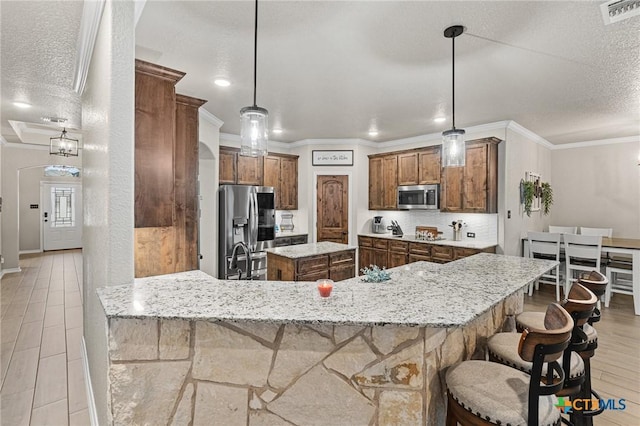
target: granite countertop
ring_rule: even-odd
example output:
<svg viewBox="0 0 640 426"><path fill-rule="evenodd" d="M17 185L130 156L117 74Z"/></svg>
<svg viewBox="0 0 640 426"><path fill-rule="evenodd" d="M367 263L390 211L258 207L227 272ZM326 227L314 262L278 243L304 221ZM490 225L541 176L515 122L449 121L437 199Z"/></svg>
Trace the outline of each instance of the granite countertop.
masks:
<svg viewBox="0 0 640 426"><path fill-rule="evenodd" d="M136 279L133 285L105 287L97 291L107 317L202 320L213 321L243 321L277 323L316 323L354 325L383 325L390 324L410 326L445 327L463 326L555 266L558 262L482 253L477 255L441 265L427 262L418 262L391 269L391 280L381 283L363 283L359 277L334 283L334 290L329 298L320 298L315 282L247 281L219 280L199 271Z"/></svg>
<svg viewBox="0 0 640 426"><path fill-rule="evenodd" d="M382 238L401 241L415 242L448 246L477 249L482 250L493 247L498 245L496 241L492 241L472 239L467 239L459 241L454 241L450 239L437 240L433 241L421 240L415 238L415 235L411 234L406 234L402 237L394 236L389 233L382 234L368 233L362 233L358 235L360 236L376 238Z"/></svg>
<svg viewBox="0 0 640 426"><path fill-rule="evenodd" d="M348 245L330 242L319 242L317 243L312 243L288 246L266 249L266 252L271 253L291 259L301 258L318 255L328 254L346 250L356 249L357 247Z"/></svg>

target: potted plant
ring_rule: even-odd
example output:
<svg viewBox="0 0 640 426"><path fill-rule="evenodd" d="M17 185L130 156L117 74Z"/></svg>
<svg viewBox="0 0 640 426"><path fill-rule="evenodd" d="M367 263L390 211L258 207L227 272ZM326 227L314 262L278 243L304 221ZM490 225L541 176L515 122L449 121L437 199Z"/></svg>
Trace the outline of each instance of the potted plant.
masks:
<svg viewBox="0 0 640 426"><path fill-rule="evenodd" d="M551 205L553 204L553 192L550 184L546 182L543 182L541 188L541 200L543 212L545 215L549 215Z"/></svg>
<svg viewBox="0 0 640 426"><path fill-rule="evenodd" d="M533 200L535 196L536 190L534 182L529 181L521 180L520 188L521 202L523 204L525 213L530 217L531 215L531 211L533 203Z"/></svg>

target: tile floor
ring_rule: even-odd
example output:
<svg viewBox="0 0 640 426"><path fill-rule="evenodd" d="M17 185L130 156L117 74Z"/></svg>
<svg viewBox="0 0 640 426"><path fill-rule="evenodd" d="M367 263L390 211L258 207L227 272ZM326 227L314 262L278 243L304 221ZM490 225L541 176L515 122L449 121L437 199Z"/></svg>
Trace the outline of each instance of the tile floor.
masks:
<svg viewBox="0 0 640 426"><path fill-rule="evenodd" d="M1 343L0 364L2 381L1 388L0 424L8 426L29 425L90 425L81 355L81 340L83 331L82 304L82 252L78 250L67 250L34 255L21 256L20 265L23 272L5 275L0 283Z"/></svg>

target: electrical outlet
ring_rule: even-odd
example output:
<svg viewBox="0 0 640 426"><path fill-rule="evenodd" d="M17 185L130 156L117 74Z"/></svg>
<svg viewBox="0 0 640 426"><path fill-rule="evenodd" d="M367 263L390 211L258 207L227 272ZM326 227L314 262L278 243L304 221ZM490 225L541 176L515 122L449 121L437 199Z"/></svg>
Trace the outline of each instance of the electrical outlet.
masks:
<svg viewBox="0 0 640 426"><path fill-rule="evenodd" d="M475 238L475 233L473 232L467 232L467 237L471 238Z"/></svg>

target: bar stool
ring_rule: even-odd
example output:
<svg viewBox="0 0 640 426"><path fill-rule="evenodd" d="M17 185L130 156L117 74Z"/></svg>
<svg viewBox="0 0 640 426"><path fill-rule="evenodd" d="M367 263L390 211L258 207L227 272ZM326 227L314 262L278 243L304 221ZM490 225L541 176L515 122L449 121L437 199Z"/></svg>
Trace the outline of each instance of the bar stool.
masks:
<svg viewBox="0 0 640 426"><path fill-rule="evenodd" d="M569 344L573 327L573 321L565 309L555 302L548 306L544 319L544 328L526 330L521 333L518 348L518 355L524 360L532 363L531 375L499 363L483 361L465 361L449 368L446 374L446 381L448 398L447 419L446 426L452 426L458 423L466 425L526 424L530 426L547 425L559 425L561 421L560 411L556 408L557 400L554 394L563 388L564 372L557 361ZM542 379L543 365L547 363L544 383Z"/></svg>
<svg viewBox="0 0 640 426"><path fill-rule="evenodd" d="M588 339L582 328L591 316L597 301L596 296L589 290L580 284L575 284L570 291L568 299L564 300L561 305L571 316L574 322L574 326L570 343L563 353L562 364L565 375L565 381L562 389L555 395L560 396L578 395L582 385L585 381L586 375L584 363L579 353L587 348ZM490 361L498 362L518 369L527 373L531 372L532 365L517 356L517 347L519 335L515 333L498 333L489 338L487 346ZM525 329L538 329L544 326L545 312L524 312L516 317L516 326L519 332Z"/></svg>

